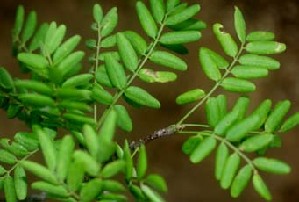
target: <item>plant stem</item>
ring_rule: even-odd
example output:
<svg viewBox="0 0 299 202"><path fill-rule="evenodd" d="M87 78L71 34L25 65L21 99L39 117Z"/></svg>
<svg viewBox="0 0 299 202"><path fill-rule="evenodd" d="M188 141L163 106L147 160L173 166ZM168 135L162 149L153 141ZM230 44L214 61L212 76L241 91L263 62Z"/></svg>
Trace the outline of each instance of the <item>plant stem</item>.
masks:
<svg viewBox="0 0 299 202"><path fill-rule="evenodd" d="M226 77L231 73L231 71L238 60L244 48L245 43L242 43L238 53L237 54L234 58L230 65L229 66L226 70L224 74L219 81L216 82L216 83L208 93L201 99L199 103L195 105L192 109L183 116L176 124L178 126L182 125L182 124L186 119L190 117L190 115L194 113L201 105L205 103L205 101L209 99L212 95L218 88Z"/></svg>
<svg viewBox="0 0 299 202"><path fill-rule="evenodd" d="M109 108L104 112L102 116L99 120L97 124L97 129L98 131L100 127L105 119L112 109L114 105L118 102L118 100L124 93L126 89L127 88L131 85L134 80L138 75L139 72L144 66L152 54L159 41L163 30L165 26L166 18L167 20L167 14L166 16L162 22L156 37L153 42L149 45L149 48L146 54L143 58L143 59L139 61L138 67L128 81L125 88L119 91L114 97L112 104L110 104Z"/></svg>

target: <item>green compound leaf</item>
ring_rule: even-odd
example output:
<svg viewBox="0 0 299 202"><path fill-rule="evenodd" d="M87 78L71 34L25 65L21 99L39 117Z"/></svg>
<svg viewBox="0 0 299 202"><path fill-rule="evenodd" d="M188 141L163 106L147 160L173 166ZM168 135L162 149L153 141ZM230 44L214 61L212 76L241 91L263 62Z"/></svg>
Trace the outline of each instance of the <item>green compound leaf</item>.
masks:
<svg viewBox="0 0 299 202"><path fill-rule="evenodd" d="M14 171L14 182L16 193L18 200L24 200L26 198L27 194L27 181L25 171L22 167L19 166L18 165Z"/></svg>
<svg viewBox="0 0 299 202"><path fill-rule="evenodd" d="M164 51L154 51L150 57L150 61L151 61L157 64L174 69L183 71L186 70L187 70L187 66L186 62L181 59L178 57L174 55Z"/></svg>
<svg viewBox="0 0 299 202"><path fill-rule="evenodd" d="M45 167L35 162L23 161L19 163L22 165L21 166L26 170L29 171L36 176L52 184L57 184L57 180L54 174L49 170Z"/></svg>
<svg viewBox="0 0 299 202"><path fill-rule="evenodd" d="M201 37L201 33L196 31L181 31L177 32L168 32L163 34L160 39L160 43L168 45L172 45L183 44L199 40Z"/></svg>
<svg viewBox="0 0 299 202"><path fill-rule="evenodd" d="M277 104L276 105L274 109L269 116L265 124L265 130L270 133L275 131L280 125L282 121L282 120L285 116L289 110L291 105L290 101L288 100L284 100L286 101L282 101Z"/></svg>
<svg viewBox="0 0 299 202"><path fill-rule="evenodd" d="M252 79L257 78L264 77L268 76L268 70L264 68L255 67L253 66L238 65L234 67L231 72L235 77L243 79Z"/></svg>
<svg viewBox="0 0 299 202"><path fill-rule="evenodd" d="M52 194L58 197L62 197L64 198L69 196L69 194L67 190L61 185L56 185L52 184L42 181L39 181L32 183L32 189L48 193L48 194Z"/></svg>
<svg viewBox="0 0 299 202"><path fill-rule="evenodd" d="M239 9L239 8L235 6L234 19L234 23L235 29L237 33L238 38L243 44L246 40L246 23L242 13Z"/></svg>
<svg viewBox="0 0 299 202"><path fill-rule="evenodd" d="M9 176L5 176L4 181L4 193L6 202L15 202L17 201L17 197L15 187L15 185L12 177L8 175Z"/></svg>
<svg viewBox="0 0 299 202"><path fill-rule="evenodd" d="M22 29L24 23L25 13L24 7L23 5L19 5L17 9L14 28L13 29L13 37L15 41L18 37L18 36Z"/></svg>
<svg viewBox="0 0 299 202"><path fill-rule="evenodd" d="M157 25L156 25L153 17L149 11L144 3L140 1L138 1L136 5L136 8L140 23L143 29L148 36L154 39L156 36L158 32L158 30Z"/></svg>
<svg viewBox="0 0 299 202"><path fill-rule="evenodd" d="M147 44L145 40L136 32L131 31L128 31L124 32L124 33L126 37L130 42L133 47L138 54L142 55L146 53L147 48Z"/></svg>
<svg viewBox="0 0 299 202"><path fill-rule="evenodd" d="M101 36L103 37L107 36L111 33L112 33L116 26L117 26L118 18L117 9L116 7L112 7L114 8L110 9L104 17L101 24Z"/></svg>
<svg viewBox="0 0 299 202"><path fill-rule="evenodd" d="M270 192L269 191L267 186L263 180L258 173L254 173L253 178L253 186L256 192L258 192L260 196L268 201L271 201L272 197Z"/></svg>
<svg viewBox="0 0 299 202"><path fill-rule="evenodd" d="M242 143L239 147L242 150L246 152L253 152L262 149L266 147L274 140L274 136L273 134L269 134L265 133L266 134L260 134L253 136L249 138L243 142Z"/></svg>
<svg viewBox="0 0 299 202"><path fill-rule="evenodd" d="M92 98L96 100L97 102L105 105L109 105L112 104L113 100L113 98L111 94L107 91L102 88L102 87L98 85L94 85L92 92Z"/></svg>
<svg viewBox="0 0 299 202"><path fill-rule="evenodd" d="M97 159L98 145L97 139L97 135L94 129L89 125L84 125L83 128L83 133L87 148L91 156L95 159Z"/></svg>
<svg viewBox="0 0 299 202"><path fill-rule="evenodd" d="M157 23L161 23L164 17L165 13L165 8L163 0L149 0L150 4L153 15L154 18Z"/></svg>
<svg viewBox="0 0 299 202"><path fill-rule="evenodd" d="M153 108L160 108L160 103L156 98L151 95L146 91L145 90L135 86L129 86L125 91L125 96L135 102L143 106L147 106Z"/></svg>
<svg viewBox="0 0 299 202"><path fill-rule="evenodd" d="M151 174L149 175L144 179L144 183L157 190L157 191L166 192L167 192L167 184L164 178L159 175L155 174Z"/></svg>
<svg viewBox="0 0 299 202"><path fill-rule="evenodd" d="M214 97L210 97L207 101L205 106L205 110L208 124L211 126L215 127L220 120L221 117L220 116L218 104L217 99Z"/></svg>
<svg viewBox="0 0 299 202"><path fill-rule="evenodd" d="M41 43L45 41L46 34L49 26L49 25L45 23L41 25L40 25L38 29L35 33L33 37L29 46L29 51L31 52L39 48L40 48L41 44Z"/></svg>
<svg viewBox="0 0 299 202"><path fill-rule="evenodd" d="M265 68L269 70L279 69L280 67L280 62L270 57L266 56L262 56L254 54L245 54L241 56L240 55L239 62L240 64L245 65L259 67L261 68Z"/></svg>
<svg viewBox="0 0 299 202"><path fill-rule="evenodd" d="M23 63L27 65L25 66L37 74L41 76L48 77L48 72L47 68L49 64L45 57L42 57L44 56L37 54L25 53L22 53L18 54L18 60Z"/></svg>
<svg viewBox="0 0 299 202"><path fill-rule="evenodd" d="M57 64L67 57L77 46L79 43L81 39L82 38L78 35L76 35L72 37L65 41L62 45L57 48L53 55L53 63L56 64Z"/></svg>
<svg viewBox="0 0 299 202"><path fill-rule="evenodd" d="M138 57L132 45L128 39L126 38L125 34L121 33L117 33L116 38L118 48L120 56L126 68L132 71L136 70L138 67Z"/></svg>
<svg viewBox="0 0 299 202"><path fill-rule="evenodd" d="M54 171L57 162L56 161L56 152L55 152L53 140L50 137L50 136L41 129L38 129L37 132L39 139L40 146L47 166L49 170Z"/></svg>
<svg viewBox="0 0 299 202"><path fill-rule="evenodd" d="M247 93L252 92L256 90L256 88L255 84L249 81L237 78L232 77L228 77L223 80L224 81L220 84L225 90L229 91L241 93Z"/></svg>
<svg viewBox="0 0 299 202"><path fill-rule="evenodd" d="M10 74L5 68L1 67L0 68L0 87L4 88L5 89L12 89L14 84L13 85L13 80Z"/></svg>
<svg viewBox="0 0 299 202"><path fill-rule="evenodd" d="M259 31L255 32L251 32L247 35L246 40L249 41L270 41L274 40L275 36L273 32L266 32Z"/></svg>
<svg viewBox="0 0 299 202"><path fill-rule="evenodd" d="M176 25L182 22L191 18L197 14L200 10L201 8L199 4L195 4L187 8L185 8L177 12L172 12L170 15L166 20L166 25Z"/></svg>
<svg viewBox="0 0 299 202"><path fill-rule="evenodd" d="M218 68L218 66L214 59L215 58L212 58L210 54L211 52L208 48L202 47L199 51L199 60L202 66L204 72L208 78L214 81L217 81L221 79L221 74Z"/></svg>
<svg viewBox="0 0 299 202"><path fill-rule="evenodd" d="M140 187L143 192L150 201L155 202L165 202L164 198L163 200L162 198L159 194L146 185L145 184L141 184L141 186Z"/></svg>
<svg viewBox="0 0 299 202"><path fill-rule="evenodd" d="M141 179L146 175L147 167L147 158L146 149L145 145L142 144L139 148L139 155L137 167L137 175L139 179Z"/></svg>
<svg viewBox="0 0 299 202"><path fill-rule="evenodd" d="M252 115L238 122L229 129L226 134L226 139L230 141L239 141L244 138L247 134L258 126L260 122L260 117L257 115Z"/></svg>
<svg viewBox="0 0 299 202"><path fill-rule="evenodd" d="M238 170L240 162L240 157L237 153L233 153L235 154L230 155L226 161L223 171L222 176L220 182L220 184L223 189L227 189L230 187L233 180Z"/></svg>
<svg viewBox="0 0 299 202"><path fill-rule="evenodd" d="M195 135L197 136L192 136L190 137L183 143L182 148L183 153L187 155L190 155L201 142L203 137Z"/></svg>
<svg viewBox="0 0 299 202"><path fill-rule="evenodd" d="M277 174L284 175L290 173L291 169L289 165L287 163L274 159L272 159L264 157L258 157L253 160L253 164L259 169L263 171L272 173Z"/></svg>
<svg viewBox="0 0 299 202"><path fill-rule="evenodd" d="M299 123L299 112L298 112L294 114L285 121L282 125L280 129L281 132L286 132L297 126Z"/></svg>
<svg viewBox="0 0 299 202"><path fill-rule="evenodd" d="M178 105L182 105L194 102L199 100L203 97L205 96L205 92L201 89L192 89L194 90L190 90L185 92L176 98L176 102Z"/></svg>
<svg viewBox="0 0 299 202"><path fill-rule="evenodd" d="M93 7L93 17L95 21L97 24L101 24L103 17L103 11L101 5L97 4L96 3Z"/></svg>
<svg viewBox="0 0 299 202"><path fill-rule="evenodd" d="M122 65L118 63L116 59L111 55L105 55L104 59L105 61L105 67L110 80L113 85L114 86L119 89L124 89L127 83L127 79L125 73L125 71Z"/></svg>
<svg viewBox="0 0 299 202"><path fill-rule="evenodd" d="M61 25L57 27L55 22L51 23L46 35L45 44L45 48L46 54L52 54L60 45L65 35L67 29L65 25Z"/></svg>
<svg viewBox="0 0 299 202"><path fill-rule="evenodd" d="M109 178L113 177L119 173L124 171L125 169L125 161L121 160L119 160L111 162L106 165L105 166L102 171L101 174L101 176L105 178Z"/></svg>
<svg viewBox="0 0 299 202"><path fill-rule="evenodd" d="M113 109L111 109L105 120L102 125L102 126L99 131L98 136L100 141L111 142L115 134L115 130L117 121L117 112Z"/></svg>
<svg viewBox="0 0 299 202"><path fill-rule="evenodd" d="M121 128L123 130L127 132L131 132L133 127L132 119L131 118L128 112L124 106L122 105L115 105L114 108L117 114L117 126Z"/></svg>
<svg viewBox="0 0 299 202"><path fill-rule="evenodd" d="M24 42L28 41L32 36L36 28L37 22L37 15L35 11L31 11L28 16L25 23L23 32L22 33L21 40Z"/></svg>
<svg viewBox="0 0 299 202"><path fill-rule="evenodd" d="M192 163L199 163L207 157L213 150L216 146L217 142L218 141L211 136L206 138L193 150L194 151L190 154L190 158L189 158Z"/></svg>
<svg viewBox="0 0 299 202"><path fill-rule="evenodd" d="M213 27L213 31L216 36L217 39L221 45L226 55L227 54L229 56L234 57L237 55L238 51L238 47L236 43L230 34L219 30L223 28L223 25L219 24L214 24Z"/></svg>
<svg viewBox="0 0 299 202"><path fill-rule="evenodd" d="M246 51L250 53L259 54L278 54L283 52L286 50L286 46L285 44L274 41L252 41L254 42L249 42L246 46Z"/></svg>
<svg viewBox="0 0 299 202"><path fill-rule="evenodd" d="M17 162L17 160L18 160L16 156L7 151L3 149L0 149L0 157L1 155L0 162L1 162L9 164L13 164Z"/></svg>
<svg viewBox="0 0 299 202"><path fill-rule="evenodd" d="M166 71L155 71L151 69L141 69L138 73L139 78L143 81L149 83L166 83L175 81L177 77L175 73Z"/></svg>
<svg viewBox="0 0 299 202"><path fill-rule="evenodd" d="M229 153L229 151L226 145L223 142L218 146L216 154L215 169L215 176L217 180L220 180L222 178L224 167L228 157Z"/></svg>
<svg viewBox="0 0 299 202"><path fill-rule="evenodd" d="M102 180L96 178L91 180L87 183L83 187L81 190L80 195L80 201L85 202L93 201L102 190Z"/></svg>
<svg viewBox="0 0 299 202"><path fill-rule="evenodd" d="M70 169L71 162L73 155L75 147L75 143L73 139L70 135L67 135L62 138L58 152L57 161L56 174L58 178L60 181L64 181L66 178Z"/></svg>
<svg viewBox="0 0 299 202"><path fill-rule="evenodd" d="M231 197L236 198L240 196L240 195L244 190L247 186L249 182L252 175L252 169L251 165L247 165L240 169L237 175L234 179L231 186Z"/></svg>

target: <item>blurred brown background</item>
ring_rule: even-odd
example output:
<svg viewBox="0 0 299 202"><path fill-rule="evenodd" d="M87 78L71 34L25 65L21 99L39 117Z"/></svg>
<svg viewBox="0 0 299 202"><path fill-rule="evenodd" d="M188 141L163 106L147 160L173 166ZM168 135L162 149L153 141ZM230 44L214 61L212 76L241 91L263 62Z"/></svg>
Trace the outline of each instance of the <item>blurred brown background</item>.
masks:
<svg viewBox="0 0 299 202"><path fill-rule="evenodd" d="M190 46L190 54L185 58L189 65L189 70L180 74L177 82L164 85L145 85L137 81L138 85L144 85L152 93L162 101L162 109L157 111L144 109L140 110L131 110L131 114L134 120L134 132L130 138L136 139L175 122L187 112L188 108L175 106L174 98L183 91L189 89L199 87L207 89L212 85L205 77L199 67L197 56L199 46L207 46L215 50L221 50L216 42L210 29L212 23L219 22L225 25L226 30L233 32L233 6L237 5L244 13L248 26L248 31L266 30L275 32L277 39L287 44L288 48L286 53L278 57L282 64L281 70L271 72L269 78L257 80L258 88L257 92L252 95L253 100L252 107L263 99L270 98L276 102L283 99L289 99L293 102L292 112L299 111L299 47L298 43L299 37L299 2L295 0L220 0L198 1L187 1L201 4L202 10L198 17L205 21L209 27L203 33L203 38L197 43ZM199 165L193 165L189 162L187 157L182 154L181 147L184 137L178 135L174 137L160 140L150 144L148 147L150 171L162 174L168 180L169 190L166 196L168 202L213 202L220 201L257 202L262 201L253 190L251 185L239 199L231 199L228 191L223 191L214 178L214 154ZM15 61L10 54L10 31L14 22L15 11L18 4L24 4L27 11L36 10L39 17L39 22L46 22L55 21L59 23L66 24L70 35L78 33L86 39L94 37L90 29L90 24L92 19L91 10L94 3L101 3L106 12L113 5L118 6L119 20L118 30L141 30L137 20L134 8L135 0L108 0L104 1L84 0L26 0L1 0L0 5L0 65L6 67L17 77L18 69ZM273 194L273 202L299 202L299 163L298 158L299 146L298 128L284 137L283 149L271 151L268 155L275 158L279 158L289 162L293 169L292 174L285 176L263 175ZM15 132L26 129L22 123L14 120L7 120L4 113L0 110L0 136L14 135ZM190 122L203 120L202 116L199 111L191 118Z"/></svg>

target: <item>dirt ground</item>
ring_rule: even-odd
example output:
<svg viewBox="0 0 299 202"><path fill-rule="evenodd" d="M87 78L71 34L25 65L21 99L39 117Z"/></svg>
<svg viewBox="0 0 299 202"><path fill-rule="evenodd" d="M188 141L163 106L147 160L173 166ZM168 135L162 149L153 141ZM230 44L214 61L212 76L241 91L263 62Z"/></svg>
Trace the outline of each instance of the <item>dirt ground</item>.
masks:
<svg viewBox="0 0 299 202"><path fill-rule="evenodd" d="M208 28L203 33L203 38L198 42L189 46L190 54L186 57L190 69L186 72L180 73L177 82L164 85L145 85L137 81L136 84L144 86L154 95L161 100L162 109L157 111L145 109L140 110L132 109L131 114L134 120L134 133L129 138L136 139L163 127L173 123L183 116L187 111L189 107L179 107L174 102L175 97L185 90L198 87L208 89L212 83L206 79L199 67L197 56L199 46L205 46L221 51L210 29L212 24L216 22L224 24L226 30L233 32L233 23L232 18L235 4L243 11L247 22L249 31L266 30L275 32L277 40L286 43L288 48L286 53L277 57L282 63L281 70L271 72L269 78L257 80L258 90L252 96L252 107L264 99L269 98L275 102L285 99L292 100L292 112L299 111L299 0L286 0L282 1L276 0L220 0L198 1L187 1L191 3L199 2L203 8L198 17L208 23ZM168 180L169 190L166 196L168 202L214 202L219 201L226 202L230 201L243 202L258 202L262 201L250 186L239 199L231 199L228 192L221 189L214 177L214 154L199 165L191 164L181 151L181 145L185 137L179 135L174 137L160 140L150 144L148 148L150 171L162 174ZM105 0L100 1L88 0L84 1L80 0L1 0L0 5L0 66L6 67L16 76L20 76L16 62L10 55L10 31L14 22L15 11L18 4L24 4L27 11L32 9L37 11L39 18L39 22L46 22L55 21L60 24L66 24L70 35L78 33L86 39L94 37L90 29L90 24L92 19L91 10L94 3L101 3L106 11L114 5L118 6L119 16L119 30L134 30L141 31L134 8L134 0ZM292 174L285 176L263 175L271 190L274 202L299 202L299 163L298 159L299 147L299 128L284 136L283 149L270 151L269 157L283 159L292 166ZM9 136L20 130L26 130L21 122L6 119L4 112L0 111L0 137ZM190 117L190 122L204 121L202 110ZM228 94L233 101L232 94ZM81 48L85 49L83 43Z"/></svg>

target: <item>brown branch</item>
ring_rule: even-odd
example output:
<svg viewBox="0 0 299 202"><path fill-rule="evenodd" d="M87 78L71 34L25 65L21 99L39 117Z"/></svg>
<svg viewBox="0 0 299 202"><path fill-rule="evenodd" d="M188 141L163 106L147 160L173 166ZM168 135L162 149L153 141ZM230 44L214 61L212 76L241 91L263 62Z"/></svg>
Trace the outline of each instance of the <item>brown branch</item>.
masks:
<svg viewBox="0 0 299 202"><path fill-rule="evenodd" d="M132 141L130 144L131 151L132 150L134 150L141 146L139 145L146 144L155 140L158 139L165 137L170 136L181 130L182 130L183 126L173 125L169 125L171 126L168 126L159 130L153 132L152 134L148 135L147 136L136 141Z"/></svg>

